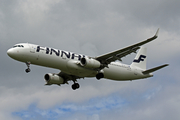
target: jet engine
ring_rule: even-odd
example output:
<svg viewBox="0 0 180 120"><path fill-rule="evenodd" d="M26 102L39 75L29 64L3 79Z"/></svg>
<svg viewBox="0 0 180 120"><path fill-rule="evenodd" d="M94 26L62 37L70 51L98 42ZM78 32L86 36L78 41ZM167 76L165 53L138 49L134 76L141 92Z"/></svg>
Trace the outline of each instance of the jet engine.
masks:
<svg viewBox="0 0 180 120"><path fill-rule="evenodd" d="M61 77L56 74L49 73L45 75L44 78L46 80L47 84L45 85L47 85L58 84L56 85L64 84L65 80Z"/></svg>
<svg viewBox="0 0 180 120"><path fill-rule="evenodd" d="M101 65L102 64L98 61L92 58L82 58L80 61L81 66L83 66L87 68L99 68Z"/></svg>

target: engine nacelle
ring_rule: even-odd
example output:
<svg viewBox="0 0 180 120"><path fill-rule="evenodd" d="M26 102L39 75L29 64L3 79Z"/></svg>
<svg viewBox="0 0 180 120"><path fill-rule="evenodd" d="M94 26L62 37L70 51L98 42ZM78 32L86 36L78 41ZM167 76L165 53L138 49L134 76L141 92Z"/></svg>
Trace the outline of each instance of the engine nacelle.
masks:
<svg viewBox="0 0 180 120"><path fill-rule="evenodd" d="M47 85L58 84L56 85L64 84L65 80L64 82L64 79L56 74L49 73L45 75L44 78L46 80L47 84L45 85Z"/></svg>
<svg viewBox="0 0 180 120"><path fill-rule="evenodd" d="M102 64L98 61L92 58L88 59L90 58L82 58L80 62L81 66L83 66L87 68L99 68L101 65Z"/></svg>

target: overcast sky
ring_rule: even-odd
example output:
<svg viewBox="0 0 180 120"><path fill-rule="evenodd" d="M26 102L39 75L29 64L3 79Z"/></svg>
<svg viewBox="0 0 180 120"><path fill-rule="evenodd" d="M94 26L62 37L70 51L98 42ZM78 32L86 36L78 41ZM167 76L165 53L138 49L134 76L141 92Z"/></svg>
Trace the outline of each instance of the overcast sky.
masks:
<svg viewBox="0 0 180 120"><path fill-rule="evenodd" d="M74 0L0 0L0 50L1 54L0 61L0 120L7 120L73 120L115 120L119 119L130 120L176 120L180 119L180 78L179 74L180 68L180 17L179 0L138 0L134 1L130 0ZM91 56L97 56L128 46L146 39L153 36L158 28L160 28L159 37L154 41L146 45L148 52L147 68L151 68L166 63L171 65L154 73L154 77L142 80L120 82L103 79L98 81L94 78L89 78L77 80L81 87L74 92L71 88L72 82L68 85L63 85L60 87L55 85L49 86L44 86L45 82L43 78L46 73L59 73L59 70L31 65L31 73L25 73L26 65L8 57L6 51L15 44L24 42L32 43L78 53L85 54ZM135 54L131 54L123 59L123 63L131 64Z"/></svg>

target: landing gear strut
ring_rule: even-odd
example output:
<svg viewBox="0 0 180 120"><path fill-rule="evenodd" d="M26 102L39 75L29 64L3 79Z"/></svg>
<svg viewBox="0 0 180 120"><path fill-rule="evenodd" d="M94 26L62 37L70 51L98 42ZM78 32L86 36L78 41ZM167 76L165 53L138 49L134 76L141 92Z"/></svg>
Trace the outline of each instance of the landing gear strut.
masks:
<svg viewBox="0 0 180 120"><path fill-rule="evenodd" d="M30 62L26 62L26 64L28 68L25 70L26 72L27 73L31 71L30 68Z"/></svg>
<svg viewBox="0 0 180 120"><path fill-rule="evenodd" d="M75 90L79 88L80 86L77 82L76 84L74 80L73 82L75 83L72 85L72 89Z"/></svg>

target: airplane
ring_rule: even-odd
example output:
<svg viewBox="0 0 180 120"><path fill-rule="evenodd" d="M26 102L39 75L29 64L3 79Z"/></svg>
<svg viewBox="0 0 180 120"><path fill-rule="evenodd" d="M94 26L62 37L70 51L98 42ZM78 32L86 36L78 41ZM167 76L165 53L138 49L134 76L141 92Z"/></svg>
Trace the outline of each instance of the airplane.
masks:
<svg viewBox="0 0 180 120"><path fill-rule="evenodd" d="M146 53L147 49L141 46L154 40L158 37L159 29L158 29L155 35L148 39L138 43L118 50L102 55L95 57L91 57L84 55L66 51L38 45L27 43L21 43L15 45L7 51L8 56L18 61L26 63L27 67L26 72L30 72L30 64L38 65L41 66L48 67L60 70L60 73L56 74L57 73L49 73L45 74L44 78L46 82L45 86L46 85L50 85L55 84L57 85L68 84L68 81L73 81L72 88L74 90L78 89L81 86L77 83L77 79L88 77L95 77L99 80L103 78L118 81L124 81L131 80L129 81L140 79L151 77L153 76L153 72L158 70L169 65L170 64L166 64L150 69L146 70L146 62L147 58ZM117 61L122 61L121 57L122 58L132 53L136 53L139 48L139 50L136 56L131 65L127 65Z"/></svg>

